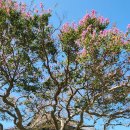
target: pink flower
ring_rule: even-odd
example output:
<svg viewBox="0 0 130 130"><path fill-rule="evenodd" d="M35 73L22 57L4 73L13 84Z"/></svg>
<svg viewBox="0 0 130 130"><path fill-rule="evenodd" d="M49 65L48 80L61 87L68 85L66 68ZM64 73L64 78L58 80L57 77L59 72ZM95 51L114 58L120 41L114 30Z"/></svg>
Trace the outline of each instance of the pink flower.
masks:
<svg viewBox="0 0 130 130"><path fill-rule="evenodd" d="M10 11L10 10L7 6L6 11L8 15Z"/></svg>
<svg viewBox="0 0 130 130"><path fill-rule="evenodd" d="M87 31L90 31L92 29L92 25L90 25L87 27Z"/></svg>
<svg viewBox="0 0 130 130"><path fill-rule="evenodd" d="M26 9L25 5L24 7L23 5L21 8L22 11L25 11Z"/></svg>
<svg viewBox="0 0 130 130"><path fill-rule="evenodd" d="M110 31L108 30L102 30L104 31L100 31L100 36L102 37L106 37Z"/></svg>
<svg viewBox="0 0 130 130"><path fill-rule="evenodd" d="M96 30L94 30L92 34L92 38L95 38L96 34Z"/></svg>
<svg viewBox="0 0 130 130"><path fill-rule="evenodd" d="M127 45L129 43L126 41L124 41L124 44Z"/></svg>
<svg viewBox="0 0 130 130"><path fill-rule="evenodd" d="M106 24L109 24L110 22L108 18L106 18L105 21Z"/></svg>
<svg viewBox="0 0 130 130"><path fill-rule="evenodd" d="M87 52L85 46L82 51L81 52L81 53L83 57L87 55L86 54Z"/></svg>
<svg viewBox="0 0 130 130"><path fill-rule="evenodd" d="M79 46L80 46L80 40L79 39L75 41L75 44Z"/></svg>
<svg viewBox="0 0 130 130"><path fill-rule="evenodd" d="M104 23L104 17L100 16L98 19L101 25L102 24Z"/></svg>
<svg viewBox="0 0 130 130"><path fill-rule="evenodd" d="M127 27L127 29L130 29L130 24L128 24Z"/></svg>
<svg viewBox="0 0 130 130"><path fill-rule="evenodd" d="M122 40L122 43L125 45L129 44L128 43L128 41L124 40Z"/></svg>
<svg viewBox="0 0 130 130"><path fill-rule="evenodd" d="M0 0L0 8L2 8L2 0Z"/></svg>
<svg viewBox="0 0 130 130"><path fill-rule="evenodd" d="M81 35L82 39L83 40L84 40L88 31L89 30L84 30Z"/></svg>
<svg viewBox="0 0 130 130"><path fill-rule="evenodd" d="M80 20L79 23L80 27L81 26L84 24L83 20Z"/></svg>
<svg viewBox="0 0 130 130"><path fill-rule="evenodd" d="M79 23L80 26L84 25L86 21L91 17L89 16L91 15L87 14L83 17L84 18L80 20Z"/></svg>
<svg viewBox="0 0 130 130"><path fill-rule="evenodd" d="M77 30L77 26L75 22L72 23L72 28L75 30Z"/></svg>
<svg viewBox="0 0 130 130"><path fill-rule="evenodd" d="M43 13L46 14L50 14L51 13L51 9L47 9L49 10L43 10Z"/></svg>
<svg viewBox="0 0 130 130"><path fill-rule="evenodd" d="M85 21L89 19L91 17L89 16L91 15L87 14L83 17L84 21Z"/></svg>
<svg viewBox="0 0 130 130"><path fill-rule="evenodd" d="M14 9L17 10L19 5L17 4L19 3L14 3Z"/></svg>
<svg viewBox="0 0 130 130"><path fill-rule="evenodd" d="M27 19L28 18L32 17L31 16L31 15L28 11L26 14Z"/></svg>
<svg viewBox="0 0 130 130"><path fill-rule="evenodd" d="M96 11L94 10L91 11L91 16L94 17L96 16Z"/></svg>
<svg viewBox="0 0 130 130"><path fill-rule="evenodd" d="M116 27L114 27L112 31L112 32L116 34L119 33L119 29Z"/></svg>
<svg viewBox="0 0 130 130"><path fill-rule="evenodd" d="M108 18L103 18L105 17L101 16L99 17L98 18L98 19L101 25L102 24L109 24L109 22L110 22Z"/></svg>
<svg viewBox="0 0 130 130"><path fill-rule="evenodd" d="M40 3L40 7L43 8L43 3Z"/></svg>
<svg viewBox="0 0 130 130"><path fill-rule="evenodd" d="M8 0L8 4L11 4L12 2L12 0Z"/></svg>
<svg viewBox="0 0 130 130"><path fill-rule="evenodd" d="M65 23L62 27L61 31L62 29L62 32L68 33L66 32L69 32L70 28L69 23Z"/></svg>

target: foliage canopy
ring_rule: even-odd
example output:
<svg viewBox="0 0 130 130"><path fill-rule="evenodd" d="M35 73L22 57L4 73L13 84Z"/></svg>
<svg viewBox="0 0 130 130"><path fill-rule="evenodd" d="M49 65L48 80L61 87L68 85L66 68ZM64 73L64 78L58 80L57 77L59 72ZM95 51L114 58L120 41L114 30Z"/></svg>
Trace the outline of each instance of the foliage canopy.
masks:
<svg viewBox="0 0 130 130"><path fill-rule="evenodd" d="M40 5L40 10L35 9L31 10L27 9L25 4L9 0L0 0L0 102L0 118L3 120L12 120L17 128L21 130L25 130L29 128L29 123L33 120L36 115L51 115L52 122L51 122L56 130L64 130L66 126L72 121L76 121L76 130L80 130L83 125L99 125L100 121L102 124L102 129L106 130L109 125L129 125L130 111L130 46L129 35L130 29L130 25L128 25L128 29L126 33L122 32L116 26L108 30L109 20L97 15L97 14L93 9L90 14L86 14L79 22L78 24L74 23L71 24L67 23L63 25L58 35L58 40L55 39L53 34L55 30L52 25L49 24L49 19L51 15L50 10L45 10L42 2Z"/></svg>

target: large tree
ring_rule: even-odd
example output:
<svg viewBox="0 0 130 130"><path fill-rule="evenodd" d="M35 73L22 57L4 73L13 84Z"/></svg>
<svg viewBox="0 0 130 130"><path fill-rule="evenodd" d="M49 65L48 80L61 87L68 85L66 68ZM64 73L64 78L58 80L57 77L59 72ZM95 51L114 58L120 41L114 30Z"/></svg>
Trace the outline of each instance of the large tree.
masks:
<svg viewBox="0 0 130 130"><path fill-rule="evenodd" d="M26 130L32 120L35 122L37 115L45 117L49 116L48 120L55 129L56 130L64 130L67 125L74 121L76 130L80 130L83 125L94 125L95 127L101 125L101 129L106 130L108 126L121 125L129 125L130 111L130 46L129 38L130 24L125 34L115 26L108 30L109 20L97 15L93 9L90 14L86 14L79 22L78 24L73 23L71 24L67 23L60 29L57 40L54 35L55 29L49 24L50 10L45 10L42 3L40 5L40 10L33 8L26 8L26 5L22 3L18 4L17 2L9 0L0 0L0 102L0 118L3 120L12 120L16 127L21 130ZM47 122L47 118L42 118L43 122Z"/></svg>

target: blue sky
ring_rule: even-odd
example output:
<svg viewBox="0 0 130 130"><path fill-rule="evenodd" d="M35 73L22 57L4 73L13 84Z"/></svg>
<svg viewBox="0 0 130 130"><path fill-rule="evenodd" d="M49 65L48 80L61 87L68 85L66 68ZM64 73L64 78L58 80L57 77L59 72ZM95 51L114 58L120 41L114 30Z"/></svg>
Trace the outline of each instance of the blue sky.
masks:
<svg viewBox="0 0 130 130"><path fill-rule="evenodd" d="M109 18L112 24L115 23L120 29L124 31L126 30L126 26L130 23L130 14L129 16L130 8L130 0L44 0L43 3L45 3L46 6L51 8L59 14L57 15L63 16L63 15L65 16L65 20L63 21L68 21L72 22L73 21L77 21L85 15L86 11L92 11L90 10L95 9L99 14ZM56 16L53 17L53 22L56 21ZM54 4L55 6L57 3L57 7L54 8ZM39 1L41 0L36 0ZM57 25L57 22L56 23Z"/></svg>
<svg viewBox="0 0 130 130"><path fill-rule="evenodd" d="M98 14L110 19L111 25L109 26L111 26L116 23L117 27L124 31L126 30L126 26L130 23L130 0L35 0L35 4L37 4L41 2L41 1L45 4L46 8L52 8L54 14L51 20L52 23L56 26L58 26L59 20L58 22L58 18L55 14L55 12L62 18L63 14L65 17L63 23L68 21L71 22L75 21L76 22L84 16L87 11L91 11L93 9L97 11L98 13ZM111 130L130 130L130 126L129 128L123 127L116 127L113 129L108 129ZM20 0L30 4L30 2L32 0ZM5 122L6 126L9 126L9 124Z"/></svg>

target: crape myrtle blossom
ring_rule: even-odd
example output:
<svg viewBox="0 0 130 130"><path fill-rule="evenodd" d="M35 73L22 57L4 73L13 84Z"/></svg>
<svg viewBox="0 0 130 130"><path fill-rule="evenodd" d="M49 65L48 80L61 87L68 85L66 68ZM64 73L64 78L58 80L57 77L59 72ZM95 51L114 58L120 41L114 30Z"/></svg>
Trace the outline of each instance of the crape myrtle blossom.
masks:
<svg viewBox="0 0 130 130"><path fill-rule="evenodd" d="M120 31L117 27L114 27L114 28L106 30L107 29L100 31L99 36L99 37L104 38L108 38L106 37L111 38L112 38L114 42L119 42L125 44L129 43L128 42L126 39L126 37L124 33Z"/></svg>
<svg viewBox="0 0 130 130"><path fill-rule="evenodd" d="M109 22L110 22L108 18L104 18L103 16L99 16L98 19L99 23L102 24L109 24Z"/></svg>
<svg viewBox="0 0 130 130"><path fill-rule="evenodd" d="M122 42L125 46L126 45L130 43L126 40L123 40L122 38Z"/></svg>
<svg viewBox="0 0 130 130"><path fill-rule="evenodd" d="M29 12L27 12L25 16L27 17L25 18L30 18L31 17L31 13Z"/></svg>
<svg viewBox="0 0 130 130"><path fill-rule="evenodd" d="M94 30L92 34L92 35L93 40L96 36L96 30Z"/></svg>
<svg viewBox="0 0 130 130"><path fill-rule="evenodd" d="M76 31L78 28L77 29L77 24L74 22L72 22L72 25L71 25L74 30Z"/></svg>
<svg viewBox="0 0 130 130"><path fill-rule="evenodd" d="M88 31L89 30L84 30L81 35L82 39L83 40L84 40Z"/></svg>
<svg viewBox="0 0 130 130"><path fill-rule="evenodd" d="M130 24L128 24L127 27L127 29L130 29Z"/></svg>
<svg viewBox="0 0 130 130"><path fill-rule="evenodd" d="M113 27L115 28L112 28L112 32L115 34L121 33L120 32L120 31L117 27Z"/></svg>
<svg viewBox="0 0 130 130"><path fill-rule="evenodd" d="M41 17L43 14L51 14L51 10L49 9L45 10L44 8L43 10L43 5L44 4L40 3L40 9L42 10L38 10L35 6L32 12L32 10L27 11L27 5L24 3L23 2L19 3L17 1L9 0L3 1L5 0L0 0L0 7L1 9L5 9L5 10L9 16L11 11L12 10L16 11L20 13L21 13L22 16L25 16L26 19L33 18L34 14L35 14L39 15L39 13Z"/></svg>
<svg viewBox="0 0 130 130"><path fill-rule="evenodd" d="M69 23L65 23L62 27L61 31L65 33L69 32L70 28Z"/></svg>
<svg viewBox="0 0 130 130"><path fill-rule="evenodd" d="M52 10L50 9L46 9L48 10L42 10L42 13L45 14L51 14Z"/></svg>
<svg viewBox="0 0 130 130"><path fill-rule="evenodd" d="M106 48L112 51L118 51L124 46L127 46L129 43L129 39L124 32L120 31L117 27L113 27L109 29L107 29L107 27L109 23L110 22L108 18L105 18L101 16L97 16L97 14L95 10L92 10L90 14L87 13L78 23L77 26L75 23L73 27L71 24L67 23L63 25L61 30L61 34L59 34L60 38L60 41L61 39L62 43L67 44L71 43L71 45L75 43L74 47L78 47L77 46L80 48L78 52L76 54L80 55L83 57L87 56L86 53L87 52L92 51L89 53L94 53L94 49L90 50L90 45L92 49L93 47L91 46L93 46L100 50L100 47L107 45ZM130 30L130 23L127 27L128 30ZM76 30L75 28L76 26ZM75 50L77 50L76 48ZM114 53L116 52L112 52ZM71 42L70 41L71 39ZM129 47L128 48L129 50Z"/></svg>
<svg viewBox="0 0 130 130"><path fill-rule="evenodd" d="M88 19L95 18L96 18L96 12L97 11L93 10L92 9L91 14L88 14L88 13L83 17L84 18L79 21L79 25L81 25L81 27L84 23L85 25L85 23Z"/></svg>
<svg viewBox="0 0 130 130"><path fill-rule="evenodd" d="M80 39L77 39L75 42L76 45L80 47L81 46L81 42Z"/></svg>
<svg viewBox="0 0 130 130"><path fill-rule="evenodd" d="M19 5L16 1L14 4L14 9L17 10L18 10L19 6Z"/></svg>
<svg viewBox="0 0 130 130"><path fill-rule="evenodd" d="M130 33L130 24L128 24L127 27L128 33Z"/></svg>
<svg viewBox="0 0 130 130"><path fill-rule="evenodd" d="M72 24L67 23L63 24L61 31L65 33L67 33L72 30L76 30L75 31L77 30L77 26L75 22L70 23Z"/></svg>
<svg viewBox="0 0 130 130"><path fill-rule="evenodd" d="M23 3L21 5L21 12L24 13L25 13L26 9L26 5L27 4ZM17 4L17 3L16 2L16 4Z"/></svg>
<svg viewBox="0 0 130 130"><path fill-rule="evenodd" d="M87 13L79 22L79 26L81 26L85 25L88 21L89 20L95 19L96 20L97 18L97 22L98 20L100 24L106 24L106 25L110 23L108 22L110 22L108 18L104 18L103 16L96 17L96 13L97 14L95 10L92 10L90 14Z"/></svg>
<svg viewBox="0 0 130 130"><path fill-rule="evenodd" d="M2 2L0 0L0 9L2 6Z"/></svg>
<svg viewBox="0 0 130 130"><path fill-rule="evenodd" d="M91 15L87 14L83 17L84 18L80 20L79 23L80 26L84 25L86 21L91 17L89 16Z"/></svg>
<svg viewBox="0 0 130 130"><path fill-rule="evenodd" d="M40 3L40 8L43 8L43 3Z"/></svg>
<svg viewBox="0 0 130 130"><path fill-rule="evenodd" d="M96 17L96 13L98 13L94 10L92 10L91 13L91 17L95 18Z"/></svg>
<svg viewBox="0 0 130 130"><path fill-rule="evenodd" d="M105 37L109 34L111 30L103 30L101 31L100 31L99 35L100 33L100 37Z"/></svg>

